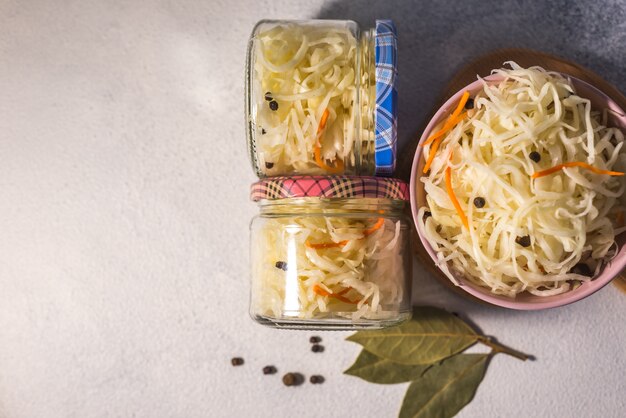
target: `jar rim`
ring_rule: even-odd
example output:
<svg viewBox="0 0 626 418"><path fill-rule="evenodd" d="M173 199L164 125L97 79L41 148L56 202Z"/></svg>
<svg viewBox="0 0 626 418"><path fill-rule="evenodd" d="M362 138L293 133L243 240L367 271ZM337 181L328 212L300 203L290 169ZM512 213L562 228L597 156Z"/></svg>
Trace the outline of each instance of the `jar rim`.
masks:
<svg viewBox="0 0 626 418"><path fill-rule="evenodd" d="M405 201L409 200L409 185L400 179L365 176L349 176L345 175L325 176L307 176L286 176L266 178L252 184L250 191L250 199L256 202L263 200L277 200L294 198L315 197L330 199L354 199L369 198Z"/></svg>

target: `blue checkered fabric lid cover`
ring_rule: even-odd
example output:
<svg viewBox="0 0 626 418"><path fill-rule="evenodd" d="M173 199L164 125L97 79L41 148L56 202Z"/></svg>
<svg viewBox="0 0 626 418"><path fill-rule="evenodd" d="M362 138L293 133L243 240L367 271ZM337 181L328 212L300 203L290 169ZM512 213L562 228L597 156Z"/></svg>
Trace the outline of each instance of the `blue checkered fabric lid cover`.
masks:
<svg viewBox="0 0 626 418"><path fill-rule="evenodd" d="M397 78L397 34L395 26L391 20L376 20L375 45L376 93L375 118L375 175L389 176L393 174L395 168L397 141L397 90L396 86Z"/></svg>

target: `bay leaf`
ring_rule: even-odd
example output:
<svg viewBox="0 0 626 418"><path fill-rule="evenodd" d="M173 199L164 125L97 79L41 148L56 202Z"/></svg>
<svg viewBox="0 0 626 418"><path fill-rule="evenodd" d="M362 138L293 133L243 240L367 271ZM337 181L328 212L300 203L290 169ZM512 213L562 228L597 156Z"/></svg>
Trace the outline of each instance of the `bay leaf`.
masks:
<svg viewBox="0 0 626 418"><path fill-rule="evenodd" d="M365 331L360 331L348 337L347 340L361 344L364 349L378 356L398 363L410 365L424 365L437 362L456 354L475 344L480 336L467 324L459 318L442 309L431 307L416 307L412 319L398 326L379 330Z"/></svg>
<svg viewBox="0 0 626 418"><path fill-rule="evenodd" d="M472 400L478 387L484 376L490 354L460 354L443 361L440 365L434 365L420 378L410 384L403 401L399 416L401 418L429 418L433 417L442 418L453 417L466 405Z"/></svg>
<svg viewBox="0 0 626 418"><path fill-rule="evenodd" d="M385 384L394 384L412 381L420 377L432 365L404 365L393 362L387 359L381 358L363 349L351 367L344 371L344 374L355 376L372 383Z"/></svg>

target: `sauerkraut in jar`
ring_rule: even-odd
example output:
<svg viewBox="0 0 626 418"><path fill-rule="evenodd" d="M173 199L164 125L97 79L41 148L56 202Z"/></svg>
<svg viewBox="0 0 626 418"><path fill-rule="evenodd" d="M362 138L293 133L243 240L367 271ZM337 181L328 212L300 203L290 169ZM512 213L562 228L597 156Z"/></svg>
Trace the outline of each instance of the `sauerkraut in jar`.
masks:
<svg viewBox="0 0 626 418"><path fill-rule="evenodd" d="M249 41L246 72L246 116L248 143L253 168L259 177L300 174L332 175L337 174L391 175L395 166L396 132L396 29L390 21L377 21L376 28L363 31L353 21L310 20L306 21L261 21L256 26Z"/></svg>
<svg viewBox="0 0 626 418"><path fill-rule="evenodd" d="M410 249L410 228L403 215L404 202L408 197L408 186L399 180L368 177L329 176L272 177L252 185L252 198L260 204L261 213L253 221L251 227L251 265L252 283L250 313L256 321L273 327L341 329L378 328L397 324L410 317L411 254Z"/></svg>

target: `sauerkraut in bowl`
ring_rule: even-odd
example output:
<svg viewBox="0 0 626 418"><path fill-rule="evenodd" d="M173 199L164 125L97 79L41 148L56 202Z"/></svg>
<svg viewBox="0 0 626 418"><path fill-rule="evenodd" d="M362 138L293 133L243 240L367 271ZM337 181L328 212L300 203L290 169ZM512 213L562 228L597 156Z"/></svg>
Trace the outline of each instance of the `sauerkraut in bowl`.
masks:
<svg viewBox="0 0 626 418"><path fill-rule="evenodd" d="M626 116L616 103L587 83L562 74L547 71L539 67L523 68L511 62L508 68L493 71L491 76L479 79L456 94L439 110L424 132L414 160L411 182L413 215L422 243L440 269L452 282L473 295L494 304L519 309L538 309L557 306L575 301L592 293L610 281L626 265L626 256L623 247L626 156L623 151Z"/></svg>

